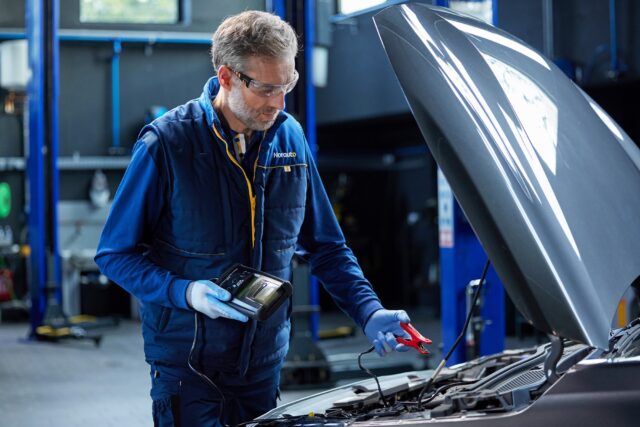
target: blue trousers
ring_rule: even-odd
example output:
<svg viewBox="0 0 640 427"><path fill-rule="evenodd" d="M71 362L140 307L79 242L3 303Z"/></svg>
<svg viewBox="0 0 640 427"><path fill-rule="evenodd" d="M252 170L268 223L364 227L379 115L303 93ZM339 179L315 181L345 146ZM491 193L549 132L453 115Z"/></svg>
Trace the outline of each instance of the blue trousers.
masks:
<svg viewBox="0 0 640 427"><path fill-rule="evenodd" d="M231 426L254 418L275 407L279 392L278 387L282 363L257 369L250 369L245 376L217 371L204 372L216 385L225 397L224 409L222 407L220 394L200 377L186 367L168 366L157 363L151 363L151 392L154 427L200 427L219 426L223 423Z"/></svg>

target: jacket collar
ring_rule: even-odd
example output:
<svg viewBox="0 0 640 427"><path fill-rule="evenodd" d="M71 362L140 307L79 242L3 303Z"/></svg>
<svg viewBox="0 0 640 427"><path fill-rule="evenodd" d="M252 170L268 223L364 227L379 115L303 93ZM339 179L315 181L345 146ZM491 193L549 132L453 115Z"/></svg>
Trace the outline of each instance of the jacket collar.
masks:
<svg viewBox="0 0 640 427"><path fill-rule="evenodd" d="M231 141L235 136L236 132L230 129L224 117L220 117L213 107L213 101L219 92L220 86L217 76L213 76L207 81L203 89L203 92L199 99L199 102L205 113L209 128L214 124L216 128L227 140ZM254 132L254 135L252 139L260 139L262 136L262 132Z"/></svg>
<svg viewBox="0 0 640 427"><path fill-rule="evenodd" d="M219 129L221 129L221 123L213 107L212 102L219 91L220 87L217 76L212 77L205 83L202 94L198 100L200 105L205 113L208 126L210 127L214 125Z"/></svg>

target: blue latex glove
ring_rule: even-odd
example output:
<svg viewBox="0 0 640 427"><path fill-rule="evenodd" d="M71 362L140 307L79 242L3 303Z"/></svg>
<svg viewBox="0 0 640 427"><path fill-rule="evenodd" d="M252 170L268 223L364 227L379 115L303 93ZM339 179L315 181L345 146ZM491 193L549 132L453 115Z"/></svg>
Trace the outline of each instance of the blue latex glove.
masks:
<svg viewBox="0 0 640 427"><path fill-rule="evenodd" d="M231 300L231 294L226 290L214 283L208 280L198 280L200 281L191 282L187 288L186 294L187 302L191 307L212 319L223 317L244 322L248 320L247 316L228 305L223 302Z"/></svg>
<svg viewBox="0 0 640 427"><path fill-rule="evenodd" d="M400 326L400 322L405 323L410 323L410 318L404 310L392 310L380 309L373 314L367 322L364 328L365 334L374 346L375 350L380 356L384 356L388 353L395 351L403 352L411 349L403 344L397 343L396 336L401 336L409 339L410 337Z"/></svg>

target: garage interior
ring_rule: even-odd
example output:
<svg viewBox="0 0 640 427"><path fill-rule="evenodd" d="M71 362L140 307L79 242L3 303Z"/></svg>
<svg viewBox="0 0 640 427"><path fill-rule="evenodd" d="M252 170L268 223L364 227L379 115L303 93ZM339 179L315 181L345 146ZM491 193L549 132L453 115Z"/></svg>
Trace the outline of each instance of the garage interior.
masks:
<svg viewBox="0 0 640 427"><path fill-rule="evenodd" d="M149 367L144 359L138 301L101 273L93 260L102 230L140 129L174 107L200 95L204 83L213 75L210 54L211 34L225 17L247 10L269 11L292 23L302 45L295 64L301 80L287 98L287 109L302 125L333 208L348 243L385 307L407 310L416 329L433 341L426 356L414 351L364 358L367 367L379 375L435 368L459 335L469 311L473 314L468 332L446 366L511 349L547 343L548 336L532 327L513 305L492 267L478 303L470 308L473 281L480 278L487 256L430 153L379 40L372 18L380 10L404 1L312 0L165 0L0 0L0 425L41 426L140 426L152 424ZM435 0L421 2L469 13L516 36L551 60L577 85L601 106L635 142L640 141L640 122L636 105L640 95L640 3L633 0ZM370 345L364 334L334 303L302 259L293 259L292 332L289 353L282 369L279 405L370 376L357 365L357 355ZM622 298L611 328L624 326L638 315L638 298L631 289ZM170 8L166 20L155 13L137 13L148 3ZM104 9L109 3L132 8L109 16Z"/></svg>

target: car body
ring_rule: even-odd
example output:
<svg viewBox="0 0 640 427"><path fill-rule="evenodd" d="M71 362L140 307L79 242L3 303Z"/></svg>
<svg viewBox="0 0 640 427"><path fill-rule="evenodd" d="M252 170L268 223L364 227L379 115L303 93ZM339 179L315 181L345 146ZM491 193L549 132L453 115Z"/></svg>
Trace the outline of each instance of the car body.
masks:
<svg viewBox="0 0 640 427"><path fill-rule="evenodd" d="M330 421L336 425L426 425L455 422L482 426L595 425L640 425L640 321L634 321L622 329L610 330L621 295L640 278L640 149L602 109L550 61L513 36L487 24L444 8L415 3L392 6L373 17L383 46L423 136L517 309L529 323L550 335L551 342L537 347L507 351L443 369L417 405L418 396L434 371L409 372L379 379L387 406L382 403L373 379L330 390L277 408L262 417L264 423L273 418L275 425L308 425Z"/></svg>

